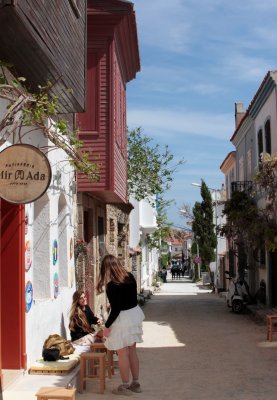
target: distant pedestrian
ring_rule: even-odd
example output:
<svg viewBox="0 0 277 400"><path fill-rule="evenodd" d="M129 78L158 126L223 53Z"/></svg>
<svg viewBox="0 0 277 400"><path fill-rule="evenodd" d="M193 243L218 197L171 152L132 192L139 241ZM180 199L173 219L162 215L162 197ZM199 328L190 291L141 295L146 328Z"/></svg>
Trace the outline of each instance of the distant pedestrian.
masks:
<svg viewBox="0 0 277 400"><path fill-rule="evenodd" d="M163 283L166 283L167 281L166 277L167 279L167 272L165 268L163 268L162 271L162 277Z"/></svg>
<svg viewBox="0 0 277 400"><path fill-rule="evenodd" d="M174 265L171 267L171 271L172 279L175 279L176 275L176 268Z"/></svg>

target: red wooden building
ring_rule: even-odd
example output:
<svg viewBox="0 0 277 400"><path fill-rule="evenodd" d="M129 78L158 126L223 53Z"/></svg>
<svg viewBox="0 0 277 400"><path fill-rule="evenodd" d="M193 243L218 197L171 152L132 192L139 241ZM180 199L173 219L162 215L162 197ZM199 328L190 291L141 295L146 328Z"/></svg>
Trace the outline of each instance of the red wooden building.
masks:
<svg viewBox="0 0 277 400"><path fill-rule="evenodd" d="M127 155L126 112L126 83L135 78L136 74L140 69L140 65L135 16L132 3L125 0L109 0L105 1L89 0L88 5L87 58L87 85L86 112L78 115L80 138L84 143L84 147L90 154L91 160L96 162L100 168L100 182L92 183L83 177L78 179L78 191L88 193L107 203L127 203Z"/></svg>
<svg viewBox="0 0 277 400"><path fill-rule="evenodd" d="M91 279L83 279L88 293L93 293L93 282L97 275L102 256L108 252L120 257L125 264L129 262L128 228L129 224L129 213L133 207L128 203L127 182L127 137L126 114L126 84L135 77L140 68L139 52L134 5L130 1L122 0L88 0L87 36L87 65L86 112L78 115L79 137L83 141L85 150L89 153L90 160L98 164L100 171L100 181L92 182L79 173L77 179L78 201L78 235L88 243L92 255L89 275ZM96 312L105 300L93 295L89 302Z"/></svg>

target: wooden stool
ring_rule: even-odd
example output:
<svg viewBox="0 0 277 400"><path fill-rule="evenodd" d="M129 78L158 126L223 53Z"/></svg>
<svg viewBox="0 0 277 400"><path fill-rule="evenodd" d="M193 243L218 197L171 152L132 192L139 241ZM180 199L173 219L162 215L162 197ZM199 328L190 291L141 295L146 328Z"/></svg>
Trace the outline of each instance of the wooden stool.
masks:
<svg viewBox="0 0 277 400"><path fill-rule="evenodd" d="M75 394L76 390L77 389L73 388L68 389L63 387L41 387L37 393L36 394L37 400L47 400L54 399L71 400L75 400Z"/></svg>
<svg viewBox="0 0 277 400"><path fill-rule="evenodd" d="M277 326L274 326L274 323L277 322L277 314L272 314L274 315L266 315L267 325L267 340L272 341L272 335L274 332L277 333Z"/></svg>
<svg viewBox="0 0 277 400"><path fill-rule="evenodd" d="M105 353L86 352L82 353L81 352L80 361L80 379L79 392L83 394L83 389L87 388L86 387L86 380L95 377L95 375L93 375L87 374L87 370L86 366L87 362L93 361L97 360L99 367L99 389L100 393L104 393L105 387L105 371L106 355Z"/></svg>
<svg viewBox="0 0 277 400"><path fill-rule="evenodd" d="M114 371L113 354L114 352L109 350L105 347L104 343L95 343L91 345L91 350L92 352L101 353L101 352L106 354L106 362L105 366L108 373L108 377L111 378L113 374L114 376Z"/></svg>

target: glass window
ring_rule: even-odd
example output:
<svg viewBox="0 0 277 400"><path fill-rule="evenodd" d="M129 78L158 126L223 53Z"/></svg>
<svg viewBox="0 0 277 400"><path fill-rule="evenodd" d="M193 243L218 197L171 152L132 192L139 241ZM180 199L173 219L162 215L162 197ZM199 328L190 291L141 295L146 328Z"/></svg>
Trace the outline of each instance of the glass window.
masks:
<svg viewBox="0 0 277 400"><path fill-rule="evenodd" d="M265 151L269 154L271 154L271 131L270 120L268 120L265 125Z"/></svg>
<svg viewBox="0 0 277 400"><path fill-rule="evenodd" d="M262 130L261 128L258 132L258 147L259 163L261 160L261 156L263 152L263 141Z"/></svg>

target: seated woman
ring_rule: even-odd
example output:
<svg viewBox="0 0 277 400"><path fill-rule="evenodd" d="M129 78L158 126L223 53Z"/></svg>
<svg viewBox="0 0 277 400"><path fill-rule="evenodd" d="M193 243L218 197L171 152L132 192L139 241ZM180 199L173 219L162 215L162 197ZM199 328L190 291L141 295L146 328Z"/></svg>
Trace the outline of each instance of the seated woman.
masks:
<svg viewBox="0 0 277 400"><path fill-rule="evenodd" d="M96 332L91 325L100 325L101 323L100 319L96 317L89 306L88 307L86 296L84 291L78 291L74 292L73 297L73 301L69 315L69 326L72 344L80 346L88 346L96 342L102 342L101 337L102 331Z"/></svg>

